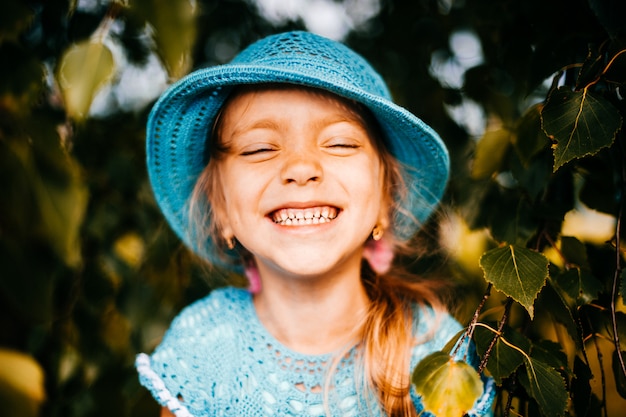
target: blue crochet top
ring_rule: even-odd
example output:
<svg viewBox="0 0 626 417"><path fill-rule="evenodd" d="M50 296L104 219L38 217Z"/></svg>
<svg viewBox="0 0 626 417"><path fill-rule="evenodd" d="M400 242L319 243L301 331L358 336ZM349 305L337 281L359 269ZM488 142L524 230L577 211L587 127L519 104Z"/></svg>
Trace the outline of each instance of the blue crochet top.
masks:
<svg viewBox="0 0 626 417"><path fill-rule="evenodd" d="M333 375L331 387L325 398L322 387L326 386L326 366L334 361L332 355L306 355L295 352L282 345L264 328L256 314L250 293L244 289L222 288L187 307L176 317L161 343L151 356L142 353L137 356L136 365L142 383L162 406L166 406L178 417L239 416L384 416L374 396L365 394L354 378L355 347L338 363ZM439 319L437 330L430 339L414 348L411 367L428 354L443 347L462 327L451 316L445 315ZM492 379L485 379L485 392L476 403L470 415L475 416L491 415L491 405L496 391ZM425 335L434 318L432 310L419 307L416 311L416 335ZM419 396L412 390L412 397L418 412L423 410Z"/></svg>

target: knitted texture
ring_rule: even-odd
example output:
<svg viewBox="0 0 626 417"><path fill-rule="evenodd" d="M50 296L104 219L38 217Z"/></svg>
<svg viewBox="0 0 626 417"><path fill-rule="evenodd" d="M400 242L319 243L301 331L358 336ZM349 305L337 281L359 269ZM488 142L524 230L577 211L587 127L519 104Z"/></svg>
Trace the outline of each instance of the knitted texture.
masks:
<svg viewBox="0 0 626 417"><path fill-rule="evenodd" d="M338 362L326 403L322 394L327 369L333 361L331 355L303 355L288 349L267 332L256 315L250 293L245 290L226 288L213 291L209 296L189 306L175 319L162 342L151 356L139 354L136 361L141 383L148 388L160 404L169 408L177 417L250 416L383 416L373 395L368 396L355 380L354 360L357 349L352 349ZM432 338L414 348L411 367L432 351L439 350L461 329L460 325L447 314L436 320L437 329ZM471 416L491 415L489 411L495 392L493 380L485 380L485 392L476 404ZM433 311L421 308L416 310L416 318L421 318L416 327L416 335L425 335L434 321ZM413 390L412 397L418 412L423 409L420 399Z"/></svg>
<svg viewBox="0 0 626 417"><path fill-rule="evenodd" d="M440 200L448 179L449 159L445 145L432 129L408 111L392 102L386 84L366 60L344 45L311 33L296 31L271 36L254 43L245 49L229 64L201 69L190 74L169 87L154 105L149 117L146 131L148 172L156 200L170 225L186 244L212 263L242 272L236 251L230 251L230 258L219 257L214 242L197 242L189 221L189 198L199 175L208 162L207 144L215 118L233 87L241 84L287 83L323 89L363 104L370 109L380 125L387 147L406 169L405 183L408 188L407 199L392 222L393 232L402 239L408 239L416 232Z"/></svg>

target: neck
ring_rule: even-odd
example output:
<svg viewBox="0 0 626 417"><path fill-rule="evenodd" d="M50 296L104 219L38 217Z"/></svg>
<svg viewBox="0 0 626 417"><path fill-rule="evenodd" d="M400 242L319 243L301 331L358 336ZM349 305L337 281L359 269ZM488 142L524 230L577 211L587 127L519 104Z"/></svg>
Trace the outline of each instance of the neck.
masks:
<svg viewBox="0 0 626 417"><path fill-rule="evenodd" d="M292 279L286 280L266 279L267 275L259 267L263 282L263 290L254 296L254 304L260 320L269 332L287 347L303 354L322 354L336 351L356 343L368 306L368 298L360 278L360 272L346 276L336 276L323 279Z"/></svg>

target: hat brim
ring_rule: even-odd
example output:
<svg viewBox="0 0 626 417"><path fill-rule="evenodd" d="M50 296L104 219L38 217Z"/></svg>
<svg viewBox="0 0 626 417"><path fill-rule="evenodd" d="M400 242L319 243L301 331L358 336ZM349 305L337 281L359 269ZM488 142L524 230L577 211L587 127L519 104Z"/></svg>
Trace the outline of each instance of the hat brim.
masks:
<svg viewBox="0 0 626 417"><path fill-rule="evenodd" d="M197 246L186 231L190 228L188 208L189 200L198 178L207 163L207 144L214 121L232 87L245 84L286 83L322 89L361 103L371 110L380 125L390 152L405 168L405 182L408 189L408 200L401 215L394 220L394 234L402 239L410 238L429 216L442 197L448 180L449 158L445 145L435 131L410 112L387 99L356 88L352 84L326 80L297 71L278 70L268 66L249 64L227 64L220 66L201 69L183 78L171 86L153 106L147 125L147 166L155 197L165 217L173 229L184 242L194 250Z"/></svg>

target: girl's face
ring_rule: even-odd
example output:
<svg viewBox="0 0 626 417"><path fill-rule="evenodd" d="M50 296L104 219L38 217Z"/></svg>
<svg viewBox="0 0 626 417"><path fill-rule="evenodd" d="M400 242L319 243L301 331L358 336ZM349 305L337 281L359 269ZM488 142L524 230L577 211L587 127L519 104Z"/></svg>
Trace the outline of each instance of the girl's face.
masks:
<svg viewBox="0 0 626 417"><path fill-rule="evenodd" d="M383 190L384 169L369 134L360 117L343 102L329 95L296 88L284 88L242 92L234 97L224 109L219 130L220 143L226 151L217 166L224 207L215 207L216 216L225 236L234 236L254 257L262 275L271 274L284 277L315 277L327 274L348 273L359 274L363 247L376 223L387 227L387 214L384 208L385 194Z"/></svg>

